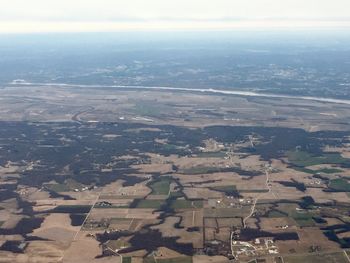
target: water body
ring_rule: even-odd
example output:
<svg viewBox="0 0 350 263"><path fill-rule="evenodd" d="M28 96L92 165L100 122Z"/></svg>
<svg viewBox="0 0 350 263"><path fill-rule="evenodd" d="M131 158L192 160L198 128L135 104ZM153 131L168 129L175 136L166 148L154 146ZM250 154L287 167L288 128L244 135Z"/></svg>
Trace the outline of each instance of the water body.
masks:
<svg viewBox="0 0 350 263"><path fill-rule="evenodd" d="M249 91L231 90L214 89L210 88L209 89L193 88L164 87L160 86L138 86L116 85L83 85L60 83L40 83L22 82L20 83L9 83L19 86L46 86L51 87L55 86L64 87L90 88L112 88L135 89L158 90L180 91L187 92L197 92L217 94L230 95L235 95L249 97L255 97L278 98L304 100L320 102L338 104L345 104L350 105L350 100L337 99L331 98L320 97L306 96L301 96L285 95L269 93L261 93Z"/></svg>

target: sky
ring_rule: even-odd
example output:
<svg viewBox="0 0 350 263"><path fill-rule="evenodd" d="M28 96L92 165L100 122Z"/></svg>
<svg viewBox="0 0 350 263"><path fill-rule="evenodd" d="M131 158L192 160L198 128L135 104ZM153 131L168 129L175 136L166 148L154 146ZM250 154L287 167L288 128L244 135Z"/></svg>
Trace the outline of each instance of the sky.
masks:
<svg viewBox="0 0 350 263"><path fill-rule="evenodd" d="M122 31L137 30L197 30L224 29L293 28L324 28L343 27L350 28L350 0L0 0L0 33L57 32Z"/></svg>

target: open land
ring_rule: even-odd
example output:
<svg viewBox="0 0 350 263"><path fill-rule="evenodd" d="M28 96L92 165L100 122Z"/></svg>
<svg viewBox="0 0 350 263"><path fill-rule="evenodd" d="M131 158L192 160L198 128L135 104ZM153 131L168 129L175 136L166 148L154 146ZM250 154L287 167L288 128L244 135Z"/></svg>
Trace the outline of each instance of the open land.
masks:
<svg viewBox="0 0 350 263"><path fill-rule="evenodd" d="M0 88L0 262L231 262L312 262L349 262L350 234L350 105L345 103L282 97L258 97L233 94L207 93L199 91L98 87L59 85L42 85L13 83Z"/></svg>

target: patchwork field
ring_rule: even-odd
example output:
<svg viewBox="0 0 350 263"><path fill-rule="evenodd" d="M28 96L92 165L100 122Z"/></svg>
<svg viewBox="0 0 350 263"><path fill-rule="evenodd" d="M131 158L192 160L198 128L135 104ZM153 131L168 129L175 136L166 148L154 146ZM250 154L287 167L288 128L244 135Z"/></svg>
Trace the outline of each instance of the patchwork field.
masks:
<svg viewBox="0 0 350 263"><path fill-rule="evenodd" d="M7 108L6 114L0 110L0 262L158 262L252 262L349 262L346 251L350 246L350 171L348 105L313 101L304 102L293 99L251 98L192 92L145 90L136 91L124 89L115 91L109 89L94 91L89 89L83 94L69 86L56 88L50 93L41 86L27 86L27 96L14 107L10 104L24 91L22 86L0 89L2 100L1 109ZM318 114L339 111L337 118ZM61 105L65 110L59 111L51 105ZM276 113L272 119L271 111Z"/></svg>

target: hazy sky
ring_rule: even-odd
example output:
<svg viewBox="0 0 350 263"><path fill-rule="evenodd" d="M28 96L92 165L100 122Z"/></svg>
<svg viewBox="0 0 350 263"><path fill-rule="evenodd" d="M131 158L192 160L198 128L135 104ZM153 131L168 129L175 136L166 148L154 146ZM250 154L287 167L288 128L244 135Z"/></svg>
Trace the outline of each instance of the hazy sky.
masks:
<svg viewBox="0 0 350 263"><path fill-rule="evenodd" d="M315 27L350 26L350 0L0 0L0 32L63 31L102 31L146 29L150 30L163 29L213 29L269 27Z"/></svg>

